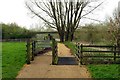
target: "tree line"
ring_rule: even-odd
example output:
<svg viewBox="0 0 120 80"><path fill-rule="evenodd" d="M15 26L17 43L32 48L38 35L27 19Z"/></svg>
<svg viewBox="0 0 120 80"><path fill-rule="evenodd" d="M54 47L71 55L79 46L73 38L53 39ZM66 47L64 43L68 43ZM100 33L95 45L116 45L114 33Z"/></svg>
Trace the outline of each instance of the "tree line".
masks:
<svg viewBox="0 0 120 80"><path fill-rule="evenodd" d="M19 26L15 23L7 24L1 23L0 25L2 26L0 26L2 29L2 39L19 39L32 38L30 37L34 36L33 32L29 30L25 29L27 28L21 28L23 27Z"/></svg>
<svg viewBox="0 0 120 80"><path fill-rule="evenodd" d="M75 33L75 37L74 40L77 41L82 42L86 42L92 44L109 44L113 45L115 43L115 39L114 41L112 34L111 36L110 28L106 23L104 24L88 24L84 26L83 26L79 29L77 29Z"/></svg>

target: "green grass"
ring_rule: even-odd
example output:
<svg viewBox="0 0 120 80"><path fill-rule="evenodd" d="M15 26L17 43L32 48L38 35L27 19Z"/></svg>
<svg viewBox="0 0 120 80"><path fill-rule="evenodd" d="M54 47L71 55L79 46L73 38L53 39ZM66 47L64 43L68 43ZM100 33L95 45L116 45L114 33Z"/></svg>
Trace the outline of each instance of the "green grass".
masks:
<svg viewBox="0 0 120 80"><path fill-rule="evenodd" d="M25 57L26 51L26 49L25 42L3 42L2 45L2 77L5 78L15 78L22 67L25 63L25 59L26 55Z"/></svg>
<svg viewBox="0 0 120 80"><path fill-rule="evenodd" d="M98 64L98 65L95 65L93 64L92 65L90 64L90 65L87 65L89 71L91 73L92 78L99 78L99 79L101 78L101 80L104 78L120 78L120 64L119 65L118 64ZM70 48L75 55L75 44L71 42L66 42L64 43L68 48ZM109 79L106 79L109 80ZM111 79L110 80L111 80Z"/></svg>
<svg viewBox="0 0 120 80"><path fill-rule="evenodd" d="M93 78L120 78L120 76L119 73L120 75L119 68L120 66L116 64L100 64L98 65L88 65L88 68Z"/></svg>
<svg viewBox="0 0 120 80"><path fill-rule="evenodd" d="M76 48L75 44L74 44L71 42L64 42L65 45L69 48L70 48L72 53L75 54L76 50L75 52L75 46Z"/></svg>
<svg viewBox="0 0 120 80"><path fill-rule="evenodd" d="M2 43L0 41L0 80L2 77Z"/></svg>

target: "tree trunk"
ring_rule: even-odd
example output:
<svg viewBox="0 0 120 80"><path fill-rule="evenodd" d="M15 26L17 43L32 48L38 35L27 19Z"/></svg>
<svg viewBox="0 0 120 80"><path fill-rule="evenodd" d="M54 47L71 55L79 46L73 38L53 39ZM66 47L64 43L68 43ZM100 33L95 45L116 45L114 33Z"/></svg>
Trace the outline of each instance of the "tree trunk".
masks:
<svg viewBox="0 0 120 80"><path fill-rule="evenodd" d="M73 41L74 37L74 33L73 32L70 36L70 41Z"/></svg>
<svg viewBox="0 0 120 80"><path fill-rule="evenodd" d="M64 42L64 34L62 33L59 34L60 40L60 42Z"/></svg>
<svg viewBox="0 0 120 80"><path fill-rule="evenodd" d="M64 40L63 36L60 36L60 42L64 42Z"/></svg>
<svg viewBox="0 0 120 80"><path fill-rule="evenodd" d="M72 41L74 38L74 32L71 31L70 33L69 30L68 30L65 35L65 41Z"/></svg>
<svg viewBox="0 0 120 80"><path fill-rule="evenodd" d="M69 39L69 31L66 31L65 36L65 41L68 41Z"/></svg>

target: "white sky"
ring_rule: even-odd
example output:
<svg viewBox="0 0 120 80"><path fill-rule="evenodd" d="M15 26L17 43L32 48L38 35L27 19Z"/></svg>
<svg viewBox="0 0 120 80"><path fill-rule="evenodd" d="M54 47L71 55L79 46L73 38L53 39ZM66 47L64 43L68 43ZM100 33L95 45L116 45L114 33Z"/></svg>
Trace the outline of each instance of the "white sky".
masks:
<svg viewBox="0 0 120 80"><path fill-rule="evenodd" d="M38 19L32 18L30 17L32 17L29 12L27 8L25 6L25 0L0 0L0 22L6 23L10 23L14 22L21 26L25 27L29 29L30 27L36 23L38 23ZM118 1L120 1L120 0L105 0L104 7L103 6L95 16L94 14L94 19L97 19L103 21L107 18L105 17L112 16L112 12L115 8L116 7L118 6ZM91 17L93 17L92 15Z"/></svg>

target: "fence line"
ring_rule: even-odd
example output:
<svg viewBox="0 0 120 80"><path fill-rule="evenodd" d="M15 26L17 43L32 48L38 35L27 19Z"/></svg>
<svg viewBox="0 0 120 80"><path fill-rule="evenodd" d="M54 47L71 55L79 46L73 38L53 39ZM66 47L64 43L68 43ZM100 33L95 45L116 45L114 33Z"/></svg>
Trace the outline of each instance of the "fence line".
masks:
<svg viewBox="0 0 120 80"><path fill-rule="evenodd" d="M26 39L0 39L0 42L26 42L28 40Z"/></svg>
<svg viewBox="0 0 120 80"><path fill-rule="evenodd" d="M26 44L27 49L26 52L27 52L26 57L26 63L29 64L30 64L30 61L33 61L35 56L37 56L37 53L42 50L44 50L45 47L46 48L50 47L50 42L48 47L48 44L47 46L43 46L43 43L47 43L45 41L41 41L43 42L42 45L38 44L42 47L40 47L38 51L37 49L37 45L38 47L37 42L41 42L39 41L37 41L30 39L27 40L27 46ZM42 49L40 48L44 48Z"/></svg>
<svg viewBox="0 0 120 80"><path fill-rule="evenodd" d="M32 39L28 39L27 41L27 45L26 46L27 48L26 53L27 51L26 58L26 63L29 64L30 64L31 61L33 61L35 56L37 56L37 52L38 54L37 49L37 44L38 42L42 42L43 43L39 43L41 49L42 47L44 51L44 48L49 48L50 46L50 42L47 43L46 41L39 41L41 40L34 41L36 40L33 41ZM58 63L58 52L57 43L55 39L53 37L52 39L52 64L55 65ZM40 48L39 50L41 50ZM49 43L49 44L48 45L48 43Z"/></svg>
<svg viewBox="0 0 120 80"><path fill-rule="evenodd" d="M76 49L76 54L80 60L80 63L83 64L83 60L84 58L113 58L114 62L116 62L116 58L120 58L119 53L120 53L120 50L119 49L120 46L113 45L112 47L111 45L83 45L83 44L78 43L76 44L76 48L75 49ZM99 52L99 53L113 53L113 56L112 55L85 55L86 52L88 52L92 54L95 53L96 54L96 52ZM95 48L110 48L111 50L105 50L103 51L103 50L96 50L96 49L95 50L91 50L92 49L92 47L95 47ZM87 50L83 48L91 48L90 50ZM118 53L118 55L117 54ZM92 52L92 53L91 52Z"/></svg>

